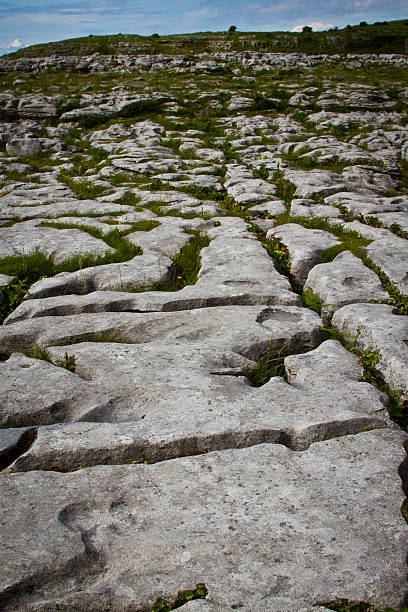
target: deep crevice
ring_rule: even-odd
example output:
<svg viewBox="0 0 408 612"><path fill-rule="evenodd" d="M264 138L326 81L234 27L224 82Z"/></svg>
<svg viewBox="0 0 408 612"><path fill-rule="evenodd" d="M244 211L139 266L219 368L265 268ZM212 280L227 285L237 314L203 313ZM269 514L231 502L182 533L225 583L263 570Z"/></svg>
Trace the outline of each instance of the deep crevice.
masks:
<svg viewBox="0 0 408 612"><path fill-rule="evenodd" d="M362 417L345 421L334 421L308 427L299 432L289 429L284 430L267 428L249 430L237 432L223 432L206 436L196 435L166 442L152 444L148 442L136 442L127 446L110 452L106 449L89 449L76 456L72 453L67 454L65 462L62 450L57 457L46 455L41 465L41 459L35 464L35 457L32 466L16 466L17 471L25 471L40 470L62 472L76 471L84 468L105 465L154 464L165 461L207 454L211 452L227 450L237 450L251 447L266 443L282 445L295 452L307 451L313 443L320 442L349 435L356 435L374 429L388 429L384 421L374 418Z"/></svg>
<svg viewBox="0 0 408 612"><path fill-rule="evenodd" d="M14 462L18 457L27 452L34 442L37 436L37 428L33 427L23 432L17 442L12 446L8 448L2 453L0 455L0 472L6 468Z"/></svg>

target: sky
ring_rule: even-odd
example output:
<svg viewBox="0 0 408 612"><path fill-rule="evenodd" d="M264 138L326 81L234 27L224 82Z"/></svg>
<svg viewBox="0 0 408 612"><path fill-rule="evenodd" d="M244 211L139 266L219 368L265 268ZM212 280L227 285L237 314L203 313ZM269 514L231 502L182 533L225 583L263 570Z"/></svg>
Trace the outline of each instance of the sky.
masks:
<svg viewBox="0 0 408 612"><path fill-rule="evenodd" d="M9 53L28 45L84 36L93 35L127 33L149 35L153 33L166 34L207 31L226 31L232 24L242 31L300 31L305 24L319 30L358 24L362 21L372 22L408 18L407 0L298 0L261 0L253 2L246 0L188 0L0 0L0 54Z"/></svg>

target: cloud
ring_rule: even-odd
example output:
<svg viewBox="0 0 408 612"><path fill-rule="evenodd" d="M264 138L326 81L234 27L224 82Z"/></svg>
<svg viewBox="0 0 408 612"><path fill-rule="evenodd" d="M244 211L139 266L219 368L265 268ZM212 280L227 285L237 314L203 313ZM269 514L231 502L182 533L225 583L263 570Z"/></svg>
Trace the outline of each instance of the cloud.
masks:
<svg viewBox="0 0 408 612"><path fill-rule="evenodd" d="M0 48L3 49L16 49L21 47L25 45L24 44L19 38L15 38L14 40L8 43L0 43Z"/></svg>
<svg viewBox="0 0 408 612"><path fill-rule="evenodd" d="M294 32L301 32L305 26L311 27L314 31L326 30L327 29L334 26L334 24L325 24L321 22L313 22L306 24L302 24L294 26L291 31Z"/></svg>

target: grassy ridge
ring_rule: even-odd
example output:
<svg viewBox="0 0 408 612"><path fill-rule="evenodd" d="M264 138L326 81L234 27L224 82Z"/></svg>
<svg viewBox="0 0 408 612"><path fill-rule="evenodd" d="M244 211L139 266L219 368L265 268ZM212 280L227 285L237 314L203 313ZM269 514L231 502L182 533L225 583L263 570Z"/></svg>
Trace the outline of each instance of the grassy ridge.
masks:
<svg viewBox="0 0 408 612"><path fill-rule="evenodd" d="M53 54L85 56L95 53L106 55L126 54L131 55L163 53L188 55L203 52L226 50L259 50L269 52L326 53L330 54L345 53L408 53L408 19L398 21L380 22L370 25L363 22L359 25L319 32L204 32L188 34L142 36L134 34L123 34L100 36L92 36L30 46L7 55L7 59L12 59L49 56Z"/></svg>

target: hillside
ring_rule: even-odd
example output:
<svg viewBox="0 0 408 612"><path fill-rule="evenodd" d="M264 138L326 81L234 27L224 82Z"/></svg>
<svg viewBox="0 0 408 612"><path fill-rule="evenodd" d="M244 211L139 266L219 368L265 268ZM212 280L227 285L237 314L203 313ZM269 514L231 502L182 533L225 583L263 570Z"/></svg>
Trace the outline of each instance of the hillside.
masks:
<svg viewBox="0 0 408 612"><path fill-rule="evenodd" d="M323 53L333 54L358 53L389 53L408 54L408 19L399 21L381 22L370 25L357 25L321 32L306 32L302 33L284 32L208 32L162 36L154 35L146 37L132 34L124 34L100 36L92 36L30 46L8 55L9 59L18 58L45 57L55 55L72 55L86 56L94 53L105 54L125 54L132 55L157 53L174 54L192 54L205 52L255 50L266 52L289 52L318 54Z"/></svg>

